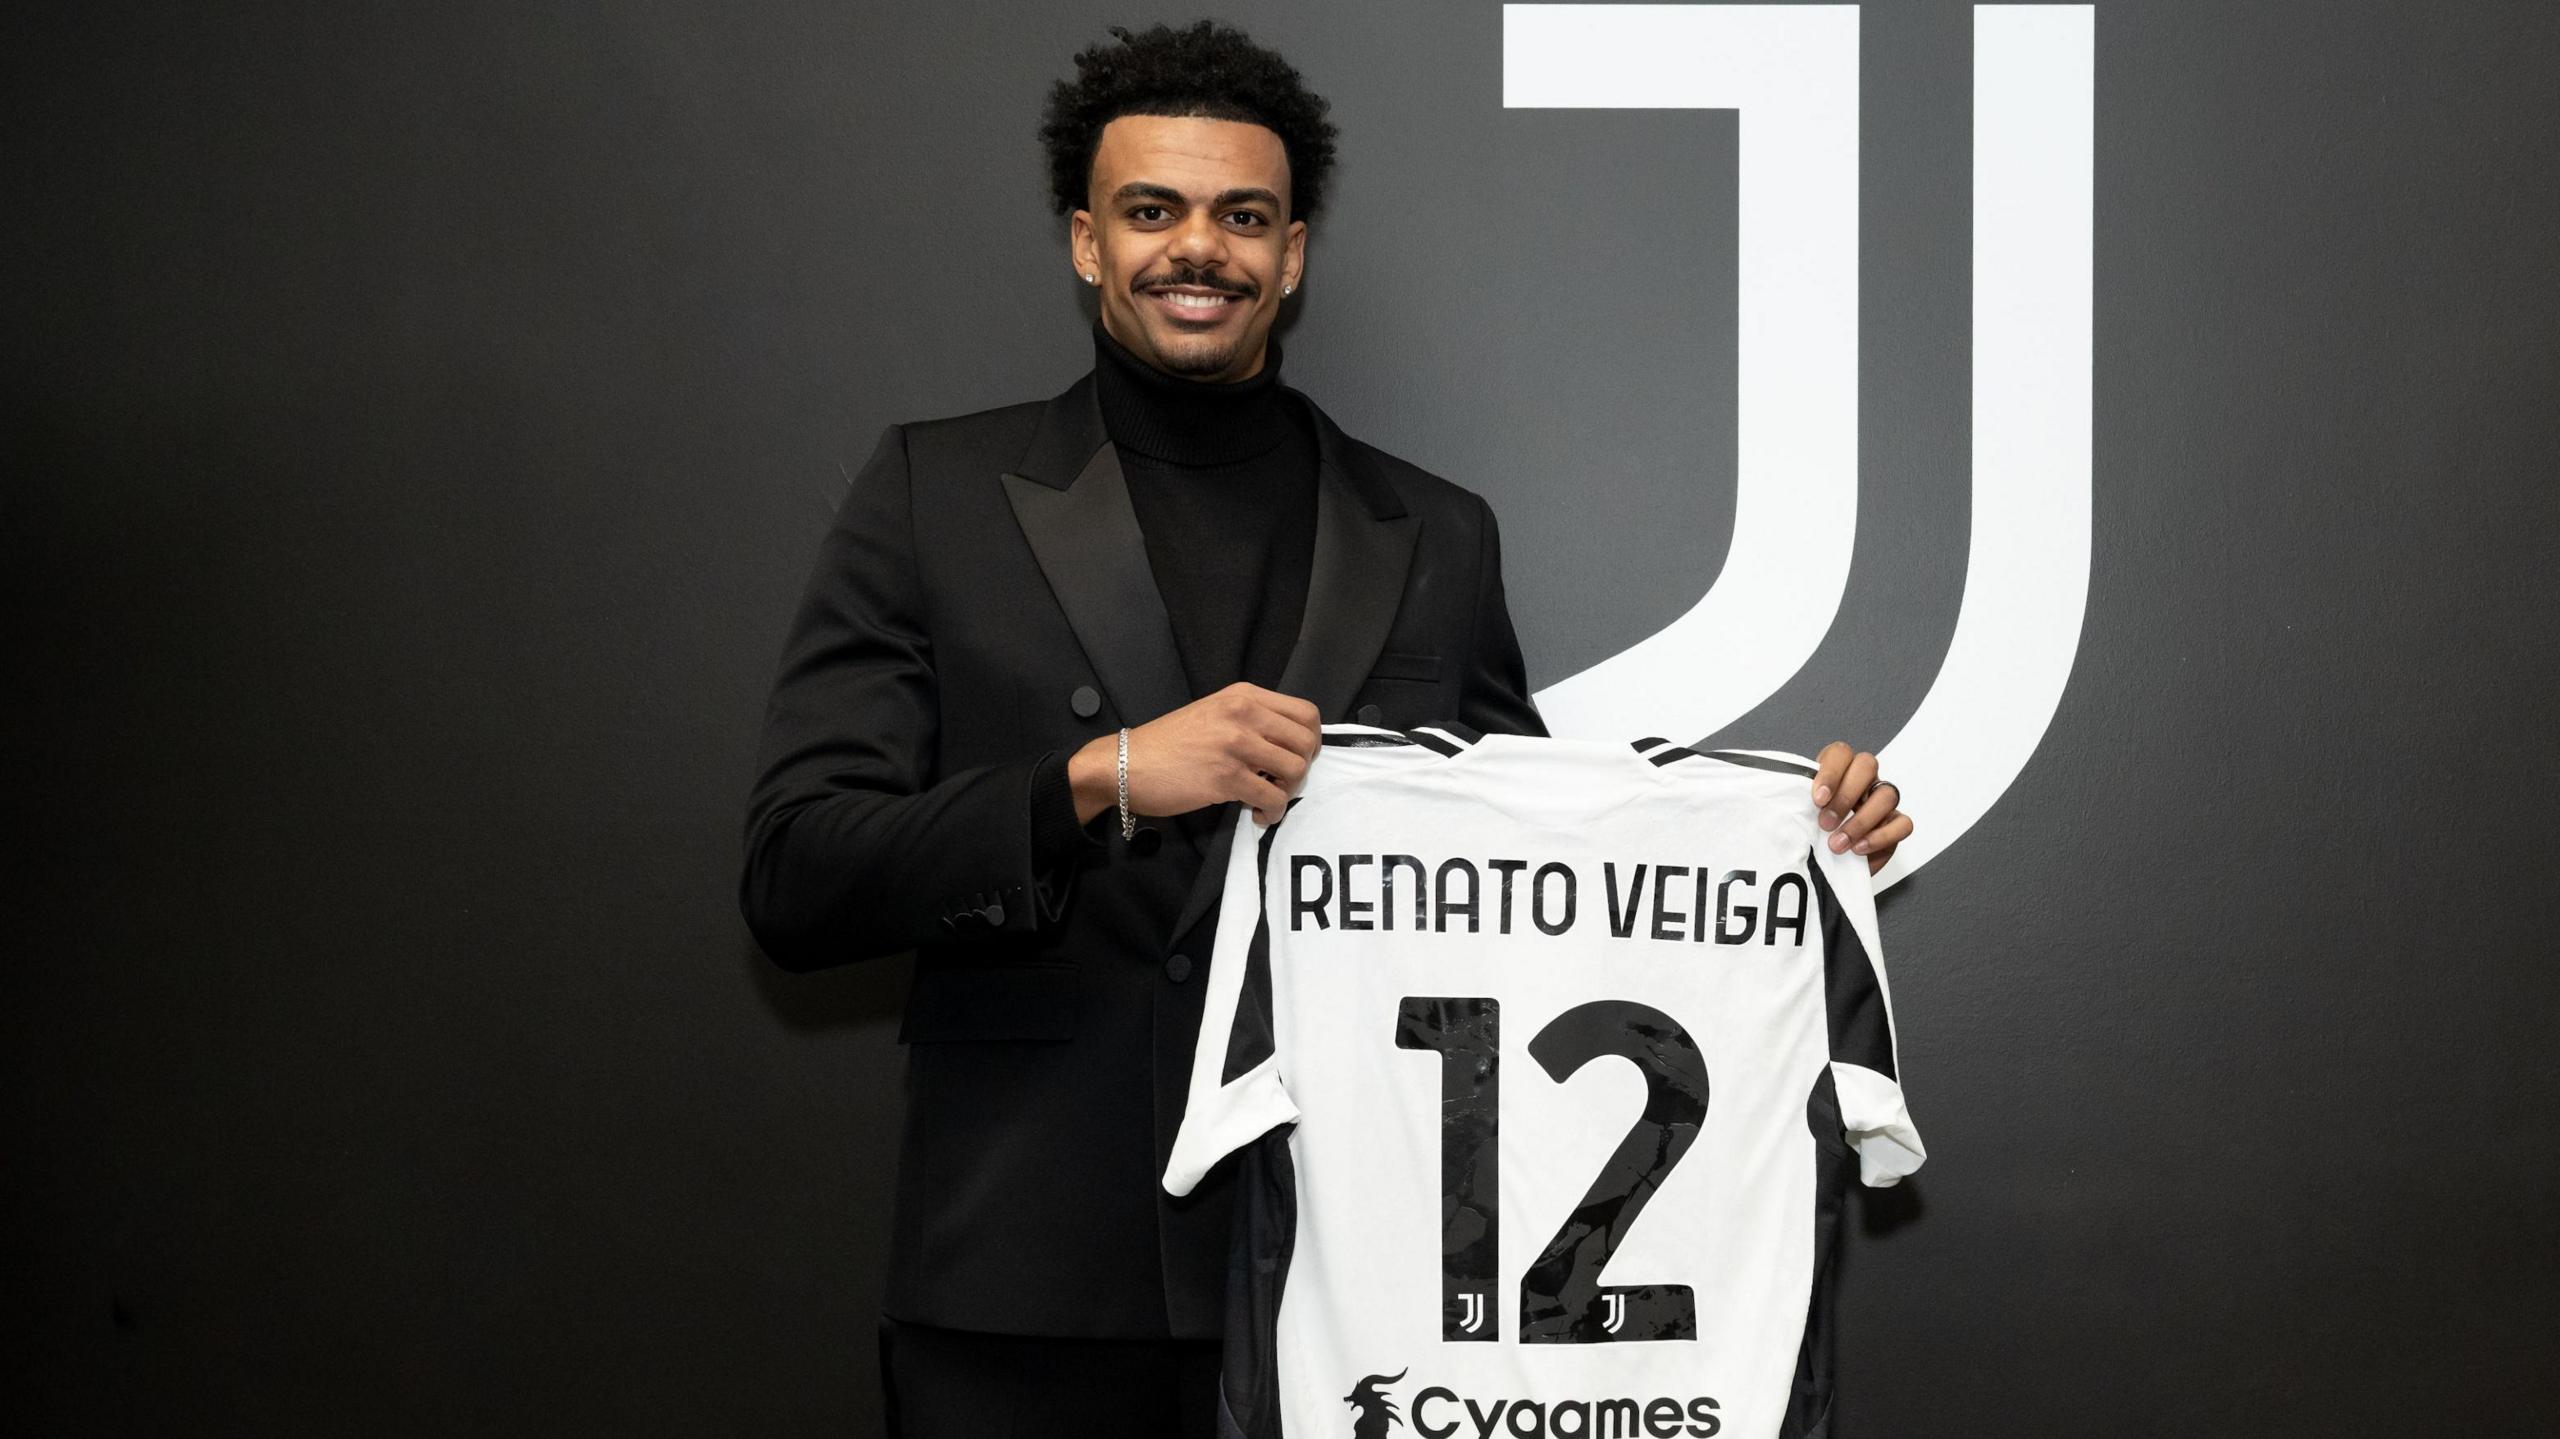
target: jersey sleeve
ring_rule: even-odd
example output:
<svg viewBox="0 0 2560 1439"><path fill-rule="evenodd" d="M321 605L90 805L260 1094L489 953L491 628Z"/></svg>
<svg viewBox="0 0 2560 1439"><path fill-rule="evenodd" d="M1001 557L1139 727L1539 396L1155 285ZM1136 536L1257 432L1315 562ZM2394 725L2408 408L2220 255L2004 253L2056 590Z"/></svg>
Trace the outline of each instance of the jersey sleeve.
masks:
<svg viewBox="0 0 2560 1439"><path fill-rule="evenodd" d="M1186 1196L1219 1160L1277 1126L1295 1121L1299 1114L1280 1077L1274 1027L1271 973L1271 933L1264 907L1264 882L1272 846L1288 817L1266 828L1257 825L1251 808L1238 805L1213 944L1203 1014L1183 1113L1162 1183L1167 1193Z"/></svg>
<svg viewBox="0 0 2560 1439"><path fill-rule="evenodd" d="M1861 1179L1869 1187L1888 1187L1919 1168L1927 1155L1907 1109L1901 1082L1893 1020L1869 873L1863 855L1833 854L1819 842L1810 851L1809 871L1814 888L1825 960L1826 1007L1830 1065L1844 1136L1859 1156Z"/></svg>

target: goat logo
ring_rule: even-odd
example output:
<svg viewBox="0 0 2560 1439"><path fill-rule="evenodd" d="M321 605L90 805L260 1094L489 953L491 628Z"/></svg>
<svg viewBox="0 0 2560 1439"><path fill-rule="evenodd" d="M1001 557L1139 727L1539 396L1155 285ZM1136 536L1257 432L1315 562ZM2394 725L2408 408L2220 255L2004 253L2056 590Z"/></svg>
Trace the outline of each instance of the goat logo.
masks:
<svg viewBox="0 0 2560 1439"><path fill-rule="evenodd" d="M1402 1424L1396 1406L1383 1388L1400 1381L1410 1369L1391 1375L1373 1374L1361 1379L1343 1399L1355 1412L1351 1439L1386 1439L1390 1427Z"/></svg>

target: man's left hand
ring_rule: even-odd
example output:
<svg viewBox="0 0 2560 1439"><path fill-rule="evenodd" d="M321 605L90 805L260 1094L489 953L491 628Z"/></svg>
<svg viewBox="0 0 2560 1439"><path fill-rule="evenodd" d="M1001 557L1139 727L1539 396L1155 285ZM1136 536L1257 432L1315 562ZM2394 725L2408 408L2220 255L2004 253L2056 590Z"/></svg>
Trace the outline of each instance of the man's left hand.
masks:
<svg viewBox="0 0 2560 1439"><path fill-rule="evenodd" d="M1890 780L1879 781L1876 756L1836 741L1824 747L1816 758L1817 771L1812 785L1819 826L1830 835L1827 843L1834 853L1853 851L1866 857L1872 875L1889 861L1897 845L1912 833L1912 821L1900 811L1901 789Z"/></svg>

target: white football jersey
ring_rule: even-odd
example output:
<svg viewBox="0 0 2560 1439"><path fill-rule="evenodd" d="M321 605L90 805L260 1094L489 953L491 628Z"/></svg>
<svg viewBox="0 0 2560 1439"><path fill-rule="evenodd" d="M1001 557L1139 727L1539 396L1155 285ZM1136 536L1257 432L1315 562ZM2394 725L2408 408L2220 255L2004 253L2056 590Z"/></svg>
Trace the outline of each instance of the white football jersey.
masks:
<svg viewBox="0 0 2560 1439"><path fill-rule="evenodd" d="M1623 743L1334 724L1283 820L1265 829L1239 808L1186 1110L1163 1184L1179 1196L1239 1149L1242 1218L1222 1388L1228 1433L1250 1439L1499 1439L1759 1439L1820 1434L1829 1406L1828 1280L1848 1165L1879 1187L1917 1169L1925 1154L1904 1106L1866 860L1830 852L1816 823L1805 760L1750 752L1699 753L1658 739Z"/></svg>

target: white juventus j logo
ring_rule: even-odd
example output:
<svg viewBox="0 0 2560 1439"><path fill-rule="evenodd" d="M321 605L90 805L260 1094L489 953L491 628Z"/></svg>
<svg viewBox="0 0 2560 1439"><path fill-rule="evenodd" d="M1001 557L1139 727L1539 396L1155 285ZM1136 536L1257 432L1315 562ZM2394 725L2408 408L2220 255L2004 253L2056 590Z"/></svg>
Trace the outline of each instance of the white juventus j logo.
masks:
<svg viewBox="0 0 2560 1439"><path fill-rule="evenodd" d="M1590 738L1708 736L1779 690L1811 656L1836 616L1847 580L1848 544L1805 545L1807 533L1842 534L1857 500L1858 8L1853 5L1506 5L1504 103L1513 108L1729 108L1739 113L1738 484L1731 549L1711 590L1657 634L1535 695L1553 733ZM1972 532L1959 621L1936 681L1905 728L1882 751L1884 772L1907 784L1925 821L1876 881L1881 888L1918 869L1979 821L2026 765L2059 703L2077 647L2088 585L2091 455L2094 18L2090 5L1977 5L1974 14Z"/></svg>
<svg viewBox="0 0 2560 1439"><path fill-rule="evenodd" d="M1621 1329L1625 1318L1625 1295L1612 1293L1604 1296L1605 1315L1602 1326L1606 1332L1614 1335Z"/></svg>
<svg viewBox="0 0 2560 1439"><path fill-rule="evenodd" d="M1483 1294L1470 1292L1462 1295L1462 1313L1459 1326L1464 1332L1471 1333L1478 1331L1482 1324L1484 1316Z"/></svg>

